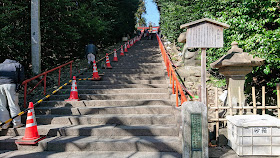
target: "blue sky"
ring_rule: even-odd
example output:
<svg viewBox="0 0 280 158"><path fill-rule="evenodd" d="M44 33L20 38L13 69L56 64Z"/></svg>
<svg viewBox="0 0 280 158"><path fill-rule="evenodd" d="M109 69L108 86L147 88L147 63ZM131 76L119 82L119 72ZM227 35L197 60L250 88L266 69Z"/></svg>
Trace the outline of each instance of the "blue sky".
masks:
<svg viewBox="0 0 280 158"><path fill-rule="evenodd" d="M147 19L146 20L148 26L149 22L155 23L157 27L159 24L159 16L160 18L159 14L156 4L152 1L154 0L145 0L146 6L146 11L147 13L143 16Z"/></svg>

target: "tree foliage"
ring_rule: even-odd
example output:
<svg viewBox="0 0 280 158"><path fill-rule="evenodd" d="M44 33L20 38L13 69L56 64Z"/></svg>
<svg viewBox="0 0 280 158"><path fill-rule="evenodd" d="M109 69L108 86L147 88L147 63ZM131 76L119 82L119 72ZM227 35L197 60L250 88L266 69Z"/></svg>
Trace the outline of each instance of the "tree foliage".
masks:
<svg viewBox="0 0 280 158"><path fill-rule="evenodd" d="M280 82L280 17L279 19L280 11L280 2L276 0L198 0L155 0L159 8L160 14L160 20L162 33L171 41L175 41L180 33L187 30L180 30L180 25L203 18L210 18L230 25L229 29L224 30L224 42L225 40L224 48L218 49L211 49L207 50L207 63L208 65L227 53L231 46L230 45L233 41L237 41L239 43L239 47L244 49L244 51L267 60L263 66L257 67L254 69L253 73L248 75L247 81L250 85L254 76L258 78L258 84L270 86L275 88L275 84Z"/></svg>
<svg viewBox="0 0 280 158"><path fill-rule="evenodd" d="M145 0L140 0L140 4L138 9L135 15L136 15L137 21L137 27L141 26L145 26L147 25L146 22L145 16L144 18L143 15L146 14L146 9Z"/></svg>
<svg viewBox="0 0 280 158"><path fill-rule="evenodd" d="M120 0L116 1L112 0L54 0L50 1L46 0L41 0L40 20L42 41L42 69L44 70L76 58L84 58L84 47L88 42L89 40L93 40L100 48L105 47L121 40L122 35L132 34L135 29L136 21L135 14L141 1L139 0ZM25 67L27 71L30 70L31 62L30 22L31 21L30 12L30 1L24 0L0 0L0 16L1 20L0 27L0 62L3 62L7 58L12 58L21 62Z"/></svg>

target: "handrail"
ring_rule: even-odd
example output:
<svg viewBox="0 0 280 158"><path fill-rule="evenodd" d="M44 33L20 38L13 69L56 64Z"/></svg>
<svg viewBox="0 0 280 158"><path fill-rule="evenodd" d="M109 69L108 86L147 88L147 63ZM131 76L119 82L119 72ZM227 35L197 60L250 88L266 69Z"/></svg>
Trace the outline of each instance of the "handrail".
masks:
<svg viewBox="0 0 280 158"><path fill-rule="evenodd" d="M179 102L178 97L179 99L179 95L178 91L180 92L181 98L181 105L182 103L187 101L187 98L184 92L184 91L190 96L193 98L194 98L194 95L187 90L185 86L180 83L177 77L177 75L180 76L176 73L178 72L172 67L176 67L170 59L169 55L168 55L158 34L156 34L159 45L162 55L167 71L168 75L170 78L170 84L172 84L172 93L175 94L176 94L176 107L179 107Z"/></svg>
<svg viewBox="0 0 280 158"><path fill-rule="evenodd" d="M58 84L59 87L60 85L60 80L61 72L61 68L65 66L70 64L70 80L72 76L72 63L75 61L71 61L69 62L52 69L42 73L36 76L26 80L22 82L22 85L24 85L24 108L26 108L26 104L27 90L27 85L29 82L34 80L40 77L41 76L45 76L40 80L42 81L39 81L37 85L32 88L28 94L30 94L43 80L44 82L44 95L46 95L46 80L47 74L56 70L59 69Z"/></svg>

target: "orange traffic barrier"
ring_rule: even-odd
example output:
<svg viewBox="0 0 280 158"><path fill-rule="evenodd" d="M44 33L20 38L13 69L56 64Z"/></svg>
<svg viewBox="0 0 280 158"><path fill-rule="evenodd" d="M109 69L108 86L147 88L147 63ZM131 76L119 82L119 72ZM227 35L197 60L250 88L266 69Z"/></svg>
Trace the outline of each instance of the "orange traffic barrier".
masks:
<svg viewBox="0 0 280 158"><path fill-rule="evenodd" d="M123 46L121 44L121 51L120 56L124 56Z"/></svg>
<svg viewBox="0 0 280 158"><path fill-rule="evenodd" d="M40 136L38 133L36 119L35 115L34 106L32 102L31 103L30 101L28 109L29 108L27 116L26 125L25 134L23 138L15 141L16 144L22 144L31 145L36 144L40 141L44 139L47 136Z"/></svg>
<svg viewBox="0 0 280 158"><path fill-rule="evenodd" d="M94 60L93 65L93 75L91 79L89 80L100 80L101 78L98 73L97 66L96 67L96 63Z"/></svg>
<svg viewBox="0 0 280 158"><path fill-rule="evenodd" d="M106 68L108 69L112 69L112 66L111 66L109 58L108 53L106 53Z"/></svg>
<svg viewBox="0 0 280 158"><path fill-rule="evenodd" d="M64 101L79 101L78 95L77 84L76 80L76 76L73 76L73 79L71 88L70 97L66 100Z"/></svg>
<svg viewBox="0 0 280 158"><path fill-rule="evenodd" d="M118 61L116 48L114 51L114 56L113 61L116 62Z"/></svg>
<svg viewBox="0 0 280 158"><path fill-rule="evenodd" d="M127 48L127 44L125 42L124 47L124 52L128 52Z"/></svg>

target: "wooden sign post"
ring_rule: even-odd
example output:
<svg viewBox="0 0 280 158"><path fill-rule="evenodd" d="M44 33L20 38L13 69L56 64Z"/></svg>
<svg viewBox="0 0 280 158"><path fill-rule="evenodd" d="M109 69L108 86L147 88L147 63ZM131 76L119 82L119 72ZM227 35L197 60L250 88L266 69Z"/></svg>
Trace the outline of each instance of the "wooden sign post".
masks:
<svg viewBox="0 0 280 158"><path fill-rule="evenodd" d="M206 18L205 18L185 24L184 24L180 26L181 29L186 28L187 28L186 37L186 42L187 48L201 48L202 53L201 54L201 102L207 105L206 92L206 49L209 48L222 48L224 43L223 38L223 31L224 27L226 29L230 27L229 25Z"/></svg>

